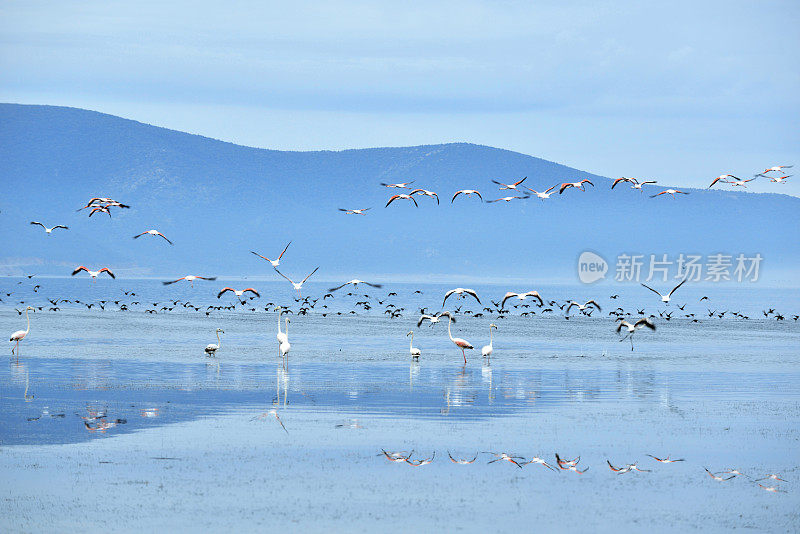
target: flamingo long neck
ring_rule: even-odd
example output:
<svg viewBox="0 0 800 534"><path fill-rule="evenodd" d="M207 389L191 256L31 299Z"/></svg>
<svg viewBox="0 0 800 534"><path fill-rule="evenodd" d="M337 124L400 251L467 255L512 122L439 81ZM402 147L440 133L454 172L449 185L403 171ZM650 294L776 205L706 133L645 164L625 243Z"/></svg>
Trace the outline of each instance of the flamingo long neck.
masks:
<svg viewBox="0 0 800 534"><path fill-rule="evenodd" d="M281 315L280 310L277 318L278 324L278 333L281 334L281 328L280 319Z"/></svg>
<svg viewBox="0 0 800 534"><path fill-rule="evenodd" d="M218 340L218 345L217 345L220 350L221 348L221 340L219 335L219 331L216 332L216 333Z"/></svg>
<svg viewBox="0 0 800 534"><path fill-rule="evenodd" d="M492 327L490 327L490 342L489 346L491 347L493 344L493 334Z"/></svg>
<svg viewBox="0 0 800 534"><path fill-rule="evenodd" d="M410 348L410 352L413 348L413 331L411 335Z"/></svg>
<svg viewBox="0 0 800 534"><path fill-rule="evenodd" d="M448 335L451 341L455 343L455 341L451 334L451 329L452 317L448 316L449 320L448 325Z"/></svg>
<svg viewBox="0 0 800 534"><path fill-rule="evenodd" d="M26 317L27 323L26 336L28 335L30 328L29 311L26 307Z"/></svg>

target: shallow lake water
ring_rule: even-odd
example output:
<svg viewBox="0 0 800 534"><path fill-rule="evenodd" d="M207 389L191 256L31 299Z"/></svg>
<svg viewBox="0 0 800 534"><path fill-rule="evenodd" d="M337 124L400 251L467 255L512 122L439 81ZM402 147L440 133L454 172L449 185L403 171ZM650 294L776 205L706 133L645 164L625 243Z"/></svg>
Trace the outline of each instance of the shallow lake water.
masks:
<svg viewBox="0 0 800 534"><path fill-rule="evenodd" d="M328 299L330 314L291 315L289 368L283 368L276 353L276 313L264 310L265 300L283 300L297 310L289 292L261 296L256 312L174 310L149 315L140 309L103 311L62 304L60 310L31 313L31 335L23 341L21 357L0 366L0 528L5 532L185 529L189 524L209 531L721 531L744 527L759 531L796 531L800 525L800 327L788 314L798 308L798 294L784 291L752 293L740 308L738 295L721 291L710 294L714 307L742 310L751 317L659 320L656 332L637 332L634 352L613 333L615 322L604 313L617 302L602 299L603 314L565 320L562 313L520 317L521 307L503 318L459 316L452 335L466 338L478 349L469 352L467 365L447 337L447 324L416 327L416 306L440 309L441 287L425 285L422 296L403 286L380 290L380 299L394 288L404 317L391 319L376 305L374 310L336 316L334 310L351 310L357 296ZM99 283L79 290L73 280L49 282L63 292L91 303L112 291ZM622 290L618 302L626 309L650 303L648 314L666 309L631 288ZM0 307L0 323L10 333L25 321L11 306ZM132 284L136 298L165 300L155 282ZM205 358L202 347L215 340L214 329L225 330L217 358ZM481 359L479 348L488 342L488 323L496 323L493 358ZM198 286L191 299L197 303L219 305L213 291ZM698 294L686 293L687 312L706 315ZM557 467L556 452L561 458L578 458L581 474ZM769 304L787 312L787 321L763 317L760 310ZM538 455L556 470L532 462L522 467L492 454L512 454L520 465ZM551 288L552 298L563 299L587 288ZM761 480L779 492L766 492L755 480L774 472L786 481ZM411 453L410 462L392 462L381 451ZM706 473L738 470L743 474L718 482ZM616 473L607 466L637 464L644 472ZM410 360L408 330L423 357ZM44 297L12 288L26 302ZM660 463L651 458L670 456L683 462ZM505 290L480 288L479 293L501 293ZM476 461L459 465L449 457Z"/></svg>

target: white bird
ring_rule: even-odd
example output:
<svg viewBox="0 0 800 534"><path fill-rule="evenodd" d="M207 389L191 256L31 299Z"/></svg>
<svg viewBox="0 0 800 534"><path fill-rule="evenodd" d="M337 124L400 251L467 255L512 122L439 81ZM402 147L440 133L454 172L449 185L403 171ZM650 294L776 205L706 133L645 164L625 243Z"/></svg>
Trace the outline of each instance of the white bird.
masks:
<svg viewBox="0 0 800 534"><path fill-rule="evenodd" d="M412 191L411 191L410 195L418 194L430 197L435 197L437 201L437 206L439 203L439 198L437 194L435 192L419 188Z"/></svg>
<svg viewBox="0 0 800 534"><path fill-rule="evenodd" d="M451 324L454 320L450 312L445 312L441 315L447 315L449 320L448 323L448 335L450 339L456 346L462 350L462 355L464 359L465 366L467 362L465 354L465 350L474 348L469 342L461 338L454 338L451 333Z"/></svg>
<svg viewBox="0 0 800 534"><path fill-rule="evenodd" d="M198 279L203 280L212 281L216 280L216 277L206 277L194 275L188 275L175 280L162 282L163 285L168 285L173 284L182 280L189 281L193 288L193 282Z"/></svg>
<svg viewBox="0 0 800 534"><path fill-rule="evenodd" d="M648 180L650 181L635 182L631 187L633 189L637 189L641 191L639 192L643 192L643 186L647 184L655 184L658 182L654 180Z"/></svg>
<svg viewBox="0 0 800 534"><path fill-rule="evenodd" d="M499 190L517 190L517 187L523 182L527 179L527 176L522 179L512 184L505 184L492 179L491 181L496 184L501 186Z"/></svg>
<svg viewBox="0 0 800 534"><path fill-rule="evenodd" d="M356 288L360 284L364 284L374 288L380 288L383 286L380 284L375 284L367 282L357 279L353 279L339 286L334 287L329 289L328 292L332 292L342 288L347 285L352 284Z"/></svg>
<svg viewBox="0 0 800 534"><path fill-rule="evenodd" d="M532 297L538 300L540 308L543 304L543 301L541 297L538 292L534 290L535 291L529 291L524 293L520 293L508 292L504 295L500 308L504 307L505 303L508 299L516 297L520 301L526 300L528 297Z"/></svg>
<svg viewBox="0 0 800 534"><path fill-rule="evenodd" d="M440 321L442 315L444 315L448 312L441 312L434 315L423 314L418 321L417 325L418 329L426 319L430 321L430 326Z"/></svg>
<svg viewBox="0 0 800 534"><path fill-rule="evenodd" d="M165 240L171 245L174 243L170 240L160 232L158 230L152 229L139 234L134 236L133 235L133 239L136 239L144 235L148 235L159 236Z"/></svg>
<svg viewBox="0 0 800 534"><path fill-rule="evenodd" d="M385 207L388 207L394 200L399 199L403 199L410 200L414 203L417 208L419 206L418 205L416 201L413 197L408 194L399 194L391 197L387 203Z"/></svg>
<svg viewBox="0 0 800 534"><path fill-rule="evenodd" d="M288 316L285 320L286 339L282 342L281 342L279 346L279 350L280 354L284 361L283 362L285 368L288 361L288 353L290 352L291 346L288 340L288 325L290 322Z"/></svg>
<svg viewBox="0 0 800 534"><path fill-rule="evenodd" d="M276 272L281 276L292 284L293 288L297 291L299 296L301 296L301 290L303 285L319 268L319 266L316 268L300 282L298 283L293 282L292 280L276 269Z"/></svg>
<svg viewBox="0 0 800 534"><path fill-rule="evenodd" d="M443 301L442 308L447 300L451 295L456 294L463 298L466 294L472 296L476 299L479 304L481 303L476 292L472 289L460 288L461 287L450 290L446 293Z"/></svg>
<svg viewBox="0 0 800 534"><path fill-rule="evenodd" d="M785 174L784 168L791 168L794 166L792 165L778 165L766 169L760 174L764 174L770 172L780 172L784 174Z"/></svg>
<svg viewBox="0 0 800 534"><path fill-rule="evenodd" d="M587 308L592 306L596 308L600 312L602 310L599 304L593 300L590 300L583 304L574 301L570 301L565 313L569 314L570 309L574 306L577 306L581 312L584 312Z"/></svg>
<svg viewBox="0 0 800 534"><path fill-rule="evenodd" d="M60 228L68 230L69 229L67 226L63 225L57 225L51 228L47 228L44 224L35 221L31 221L30 224L33 225L38 225L45 229L46 234L51 234L51 232L55 229L56 229Z"/></svg>
<svg viewBox="0 0 800 534"><path fill-rule="evenodd" d="M388 188L408 188L408 185L414 183L414 181L409 181L411 182L399 183L390 184L386 183L382 183L379 185L381 185Z"/></svg>
<svg viewBox="0 0 800 534"><path fill-rule="evenodd" d="M82 271L86 271L91 277L93 281L97 278L100 273L106 272L110 277L115 279L115 276L112 271L107 268L103 268L97 271L92 271L87 268L83 266L79 266L70 274L73 276Z"/></svg>
<svg viewBox="0 0 800 534"><path fill-rule="evenodd" d="M347 209L339 208L339 211L345 212L346 214L365 215L366 215L365 211L366 211L372 208L352 209Z"/></svg>
<svg viewBox="0 0 800 534"><path fill-rule="evenodd" d="M779 176L769 176L770 181L774 183L785 183L785 180L793 176L794 175L783 175Z"/></svg>
<svg viewBox="0 0 800 534"><path fill-rule="evenodd" d="M708 187L709 188L713 187L715 184L721 181L724 183L730 183L728 179L731 178L737 180L739 180L739 178L731 174L724 174L715 178Z"/></svg>
<svg viewBox="0 0 800 534"><path fill-rule="evenodd" d="M483 201L482 197L478 191L476 190L458 190L460 191L456 191L451 200L451 205L455 199L459 194L463 194L467 196L473 195L474 194Z"/></svg>
<svg viewBox="0 0 800 534"><path fill-rule="evenodd" d="M219 299L225 292L232 291L237 297L241 298L245 292L252 292L255 296L260 298L260 294L253 288L248 288L241 290L237 290L229 287L225 287L218 293L217 298Z"/></svg>
<svg viewBox="0 0 800 534"><path fill-rule="evenodd" d="M753 177L755 178L747 179L742 179L730 182L729 182L733 187L737 186L747 188L746 184L749 182L753 181L757 178Z"/></svg>
<svg viewBox="0 0 800 534"><path fill-rule="evenodd" d="M410 347L410 353L412 357L412 359L418 359L421 354L421 352L419 348L413 347L413 331L409 331L406 337L411 336Z"/></svg>
<svg viewBox="0 0 800 534"><path fill-rule="evenodd" d="M584 179L578 182L566 183L562 183L559 190L559 194L563 194L564 191L569 188L577 188L581 190L581 191L585 191L584 185L582 184L587 183L594 187L594 185L589 179Z"/></svg>
<svg viewBox="0 0 800 534"><path fill-rule="evenodd" d="M670 301L672 294L688 280L688 278L683 279L678 285L673 288L668 294L664 295L652 288L648 286L643 283L641 285L657 294L661 297L661 301L667 305Z"/></svg>
<svg viewBox="0 0 800 534"><path fill-rule="evenodd" d="M18 352L19 342L27 336L30 330L30 323L28 311L34 309L32 306L27 306L25 311L27 323L27 329L24 331L20 330L15 332L11 334L10 338L10 342L14 342L16 343L12 351L12 355L16 352L17 358L19 355L19 350Z"/></svg>
<svg viewBox="0 0 800 534"><path fill-rule="evenodd" d="M221 348L221 340L219 334L224 332L222 329L218 328L216 330L216 335L218 339L218 344L208 344L204 350L207 356L215 356L217 351Z"/></svg>
<svg viewBox="0 0 800 534"><path fill-rule="evenodd" d="M283 250L276 260L271 260L268 258L257 253L258 252L251 251L251 254L252 253L269 262L270 262L273 267L276 268L280 265L280 260L288 248L291 243L291 241L290 241Z"/></svg>
<svg viewBox="0 0 800 534"><path fill-rule="evenodd" d="M501 201L508 202L509 202L515 199L526 199L530 196L526 195L524 196L510 196L502 197L500 198L487 201L487 203L493 203Z"/></svg>
<svg viewBox="0 0 800 534"><path fill-rule="evenodd" d="M654 198L663 194L669 194L674 198L675 198L674 194L683 194L688 195L689 193L688 192L684 192L676 189L668 189L651 196L651 198Z"/></svg>
<svg viewBox="0 0 800 534"><path fill-rule="evenodd" d="M481 349L481 353L483 357L490 357L493 352L493 337L492 328L497 329L496 325L492 323L489 327L490 337L490 343Z"/></svg>
<svg viewBox="0 0 800 534"><path fill-rule="evenodd" d="M553 186L548 189L542 192L537 191L533 189L526 187L529 191L535 194L539 199L543 201L546 199L550 198L550 196L555 193L550 193L558 186Z"/></svg>
<svg viewBox="0 0 800 534"><path fill-rule="evenodd" d="M288 335L281 331L281 325L280 321L282 313L282 309L280 306L275 308L276 311L279 311L277 318L278 320L278 331L276 335L277 340L279 345L284 342L288 340Z"/></svg>
<svg viewBox="0 0 800 534"><path fill-rule="evenodd" d="M633 324L625 320L620 319L620 321L615 332L620 333L623 328L627 328L627 334L620 339L621 342L629 338L631 342L631 350L634 351L633 342L633 336L637 330L646 327L654 331L657 329L655 325L649 318L642 318L633 323Z"/></svg>

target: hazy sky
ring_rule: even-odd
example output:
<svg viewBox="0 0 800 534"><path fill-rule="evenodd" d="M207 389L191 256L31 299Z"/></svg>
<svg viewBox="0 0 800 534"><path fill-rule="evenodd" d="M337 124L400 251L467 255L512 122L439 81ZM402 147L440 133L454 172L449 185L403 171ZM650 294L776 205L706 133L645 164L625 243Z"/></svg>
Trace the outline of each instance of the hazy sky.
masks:
<svg viewBox="0 0 800 534"><path fill-rule="evenodd" d="M0 101L74 106L106 112L162 126L259 147L307 150L467 141L516 150L603 175L655 178L666 184L707 185L714 176L729 172L744 177L775 164L800 164L800 2L640 2L474 2L230 2L50 2L26 0L0 3ZM800 175L784 185L764 183L751 189L800 194Z"/></svg>

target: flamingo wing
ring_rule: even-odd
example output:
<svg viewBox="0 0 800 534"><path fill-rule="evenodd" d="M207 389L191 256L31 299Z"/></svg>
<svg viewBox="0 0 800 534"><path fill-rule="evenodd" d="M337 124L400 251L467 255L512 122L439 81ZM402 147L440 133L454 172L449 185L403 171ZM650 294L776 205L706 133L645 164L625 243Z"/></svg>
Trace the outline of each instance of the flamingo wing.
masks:
<svg viewBox="0 0 800 534"><path fill-rule="evenodd" d="M82 271L87 271L88 273L88 269L87 268L83 266L80 266L76 268L71 274L73 276Z"/></svg>
<svg viewBox="0 0 800 534"><path fill-rule="evenodd" d="M318 266L308 275L305 277L301 283L301 284L303 283L311 277L319 268L319 266Z"/></svg>
<svg viewBox="0 0 800 534"><path fill-rule="evenodd" d="M288 248L292 241L290 241L286 246L278 257L278 260L280 260Z"/></svg>

